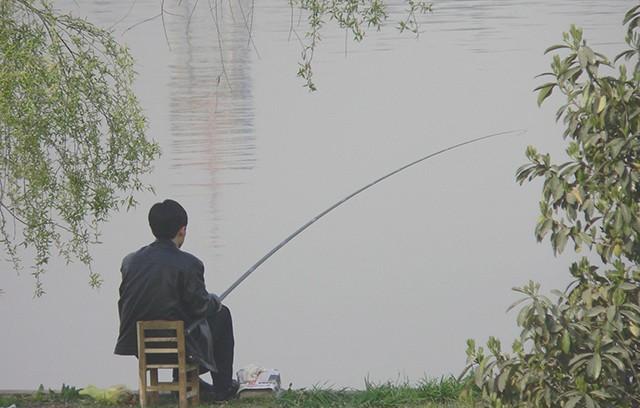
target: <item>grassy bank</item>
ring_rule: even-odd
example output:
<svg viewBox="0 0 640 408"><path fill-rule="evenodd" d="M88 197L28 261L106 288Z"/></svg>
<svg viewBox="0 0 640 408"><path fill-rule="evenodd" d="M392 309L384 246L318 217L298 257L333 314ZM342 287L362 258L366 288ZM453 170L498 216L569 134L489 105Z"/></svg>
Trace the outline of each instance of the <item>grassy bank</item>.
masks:
<svg viewBox="0 0 640 408"><path fill-rule="evenodd" d="M337 389L316 387L311 389L289 390L282 392L277 398L273 397L246 399L238 399L224 403L223 406L233 407L300 408L341 407L398 407L461 408L473 406L469 400L462 397L463 383L452 377L436 379L424 380L415 385L405 384L366 384L365 390ZM15 404L16 408L32 408L36 407L57 408L107 408L122 407L130 408L138 406L137 394L125 394L116 404L97 400L79 394L79 389L64 385L60 391L47 391L40 389L36 394L0 395L0 407L8 407ZM167 407L175 406L176 402L170 395L161 397L160 406ZM202 407L211 405L202 403Z"/></svg>

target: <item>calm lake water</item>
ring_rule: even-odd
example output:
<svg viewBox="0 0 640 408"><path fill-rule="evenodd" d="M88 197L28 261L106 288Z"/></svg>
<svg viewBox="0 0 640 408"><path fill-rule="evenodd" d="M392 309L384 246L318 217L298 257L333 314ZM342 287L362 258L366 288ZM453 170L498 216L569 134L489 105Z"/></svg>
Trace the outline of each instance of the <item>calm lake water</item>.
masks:
<svg viewBox="0 0 640 408"><path fill-rule="evenodd" d="M137 360L112 354L118 328L117 303L120 258L152 240L145 218L150 205L169 196L183 203L190 216L186 249L205 261L207 288L219 293L273 246L324 208L377 177L416 158L467 139L509 129L527 129L526 135L493 139L440 156L391 179L342 206L285 247L226 299L236 322L236 370L250 363L281 369L284 384L364 387L365 376L375 382L418 379L458 373L464 368L467 337L483 341L495 334L508 346L516 335L515 314L504 311L518 297L510 289L534 279L547 290L564 287L573 253L555 259L548 243L536 244L533 233L541 184L518 186L513 179L528 144L562 157L561 127L553 121L560 97L538 109L533 88L542 82L534 76L547 70L551 58L542 54L574 23L582 27L591 46L611 56L623 49L622 15L635 2L616 0L439 0L424 21L420 38L396 32L393 21L362 43L345 43L345 32L329 25L315 56L316 93L309 93L295 75L300 49L296 36L304 33L285 1L259 0L251 17L249 0L209 2L167 1L166 28L168 44L159 18L135 25L159 13L160 0L56 2L56 6L111 29L137 59L136 89L149 120L149 135L161 143L163 154L149 178L158 195L141 195L138 209L113 216L95 250L95 268L105 277L101 290L89 289L84 267L55 262L44 279L47 296L32 300L33 283L27 270L18 275L3 263L0 320L3 326L0 353L0 389L58 387L62 384L107 386L120 383L137 388ZM247 25L252 25L253 43L248 40Z"/></svg>

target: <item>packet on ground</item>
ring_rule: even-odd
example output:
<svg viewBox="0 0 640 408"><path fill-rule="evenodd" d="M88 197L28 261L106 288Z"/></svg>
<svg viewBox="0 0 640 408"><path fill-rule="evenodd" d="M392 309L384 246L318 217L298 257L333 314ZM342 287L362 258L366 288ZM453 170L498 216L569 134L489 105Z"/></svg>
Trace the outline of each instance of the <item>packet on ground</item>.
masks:
<svg viewBox="0 0 640 408"><path fill-rule="evenodd" d="M237 377L239 385L238 393L253 391L255 392L264 391L270 391L277 394L280 390L281 382L280 372L276 369L267 369L251 364L237 372Z"/></svg>

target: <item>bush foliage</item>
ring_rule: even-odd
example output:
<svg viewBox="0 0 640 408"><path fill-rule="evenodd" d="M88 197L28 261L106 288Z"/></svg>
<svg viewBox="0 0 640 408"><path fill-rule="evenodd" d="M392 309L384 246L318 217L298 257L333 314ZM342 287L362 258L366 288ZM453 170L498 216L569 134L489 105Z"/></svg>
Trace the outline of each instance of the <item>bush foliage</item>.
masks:
<svg viewBox="0 0 640 408"><path fill-rule="evenodd" d="M640 188L640 22L640 5L627 11L623 22L627 27L626 42L630 48L611 61L588 46L581 29L573 26L564 36L562 44L551 46L546 52L561 52L564 56L554 55L550 72L542 74L550 80L537 88L539 105L555 91L563 95L567 101L558 109L557 120L563 121L568 161L554 165L549 154L540 154L531 146L526 153L529 163L518 169L516 178L519 183L544 178L539 221L534 232L538 241L549 238L554 253L561 253L570 241L577 252L594 249L602 262L595 266L587 256L571 264L570 273L575 279L564 292L554 291L554 300L539 293L539 285L532 282L516 290L526 297L512 306L524 303L516 320L522 332L509 353L503 351L498 339L490 338L485 349L469 339L467 353L476 386L481 389L483 405L495 407L625 407L640 406Z"/></svg>

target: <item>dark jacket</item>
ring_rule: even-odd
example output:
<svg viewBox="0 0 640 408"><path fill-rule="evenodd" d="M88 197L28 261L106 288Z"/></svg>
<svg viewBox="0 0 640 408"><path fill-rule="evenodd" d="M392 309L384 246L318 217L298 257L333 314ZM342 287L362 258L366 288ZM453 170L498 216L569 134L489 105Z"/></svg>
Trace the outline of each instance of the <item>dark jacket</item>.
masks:
<svg viewBox="0 0 640 408"><path fill-rule="evenodd" d="M216 371L213 355L213 343L208 323L204 318L211 301L204 282L204 265L198 258L177 248L173 241L161 239L125 257L121 265L122 281L119 291L120 297L118 304L120 323L120 330L114 353L121 355L137 355L137 341L136 322L140 320L182 320L185 324L185 330L195 322L200 321L186 338L187 358L209 370Z"/></svg>

